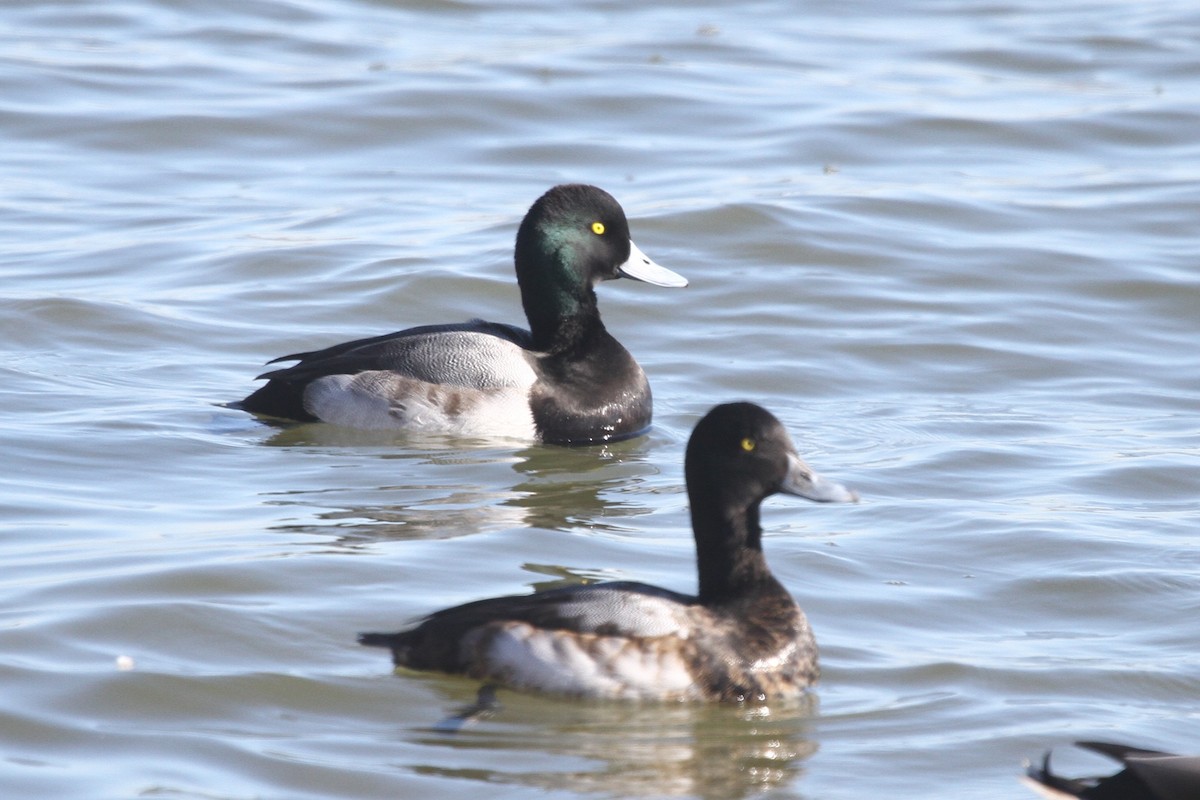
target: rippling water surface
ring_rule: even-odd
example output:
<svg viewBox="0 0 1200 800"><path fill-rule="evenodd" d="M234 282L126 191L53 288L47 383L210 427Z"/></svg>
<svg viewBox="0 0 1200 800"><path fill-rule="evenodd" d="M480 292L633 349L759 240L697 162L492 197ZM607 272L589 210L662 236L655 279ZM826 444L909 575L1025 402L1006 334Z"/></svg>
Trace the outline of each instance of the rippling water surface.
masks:
<svg viewBox="0 0 1200 800"><path fill-rule="evenodd" d="M1078 737L1194 751L1200 735L1200 458L1200 13L1192 2L916 3L588 4L351 0L58 2L7 5L0 14L0 396L0 682L0 791L7 797L103 798L690 797L1030 797L1016 782L1021 760ZM864 494L853 508L768 502L768 559L808 611L822 647L824 678L805 706L767 709L583 704L506 694L500 714L456 735L437 728L476 688L455 678L391 675L383 653L354 646L355 631L392 627L440 605L586 578L630 578L690 591L695 579L680 462L690 427L715 401L756 399L783 419L815 466ZM276 430L218 404L246 395L267 358L401 327L475 317L523 323L510 260L517 222L542 190L564 180L599 183L622 201L641 249L693 281L683 292L618 281L600 288L604 319L652 376L657 425L647 437L593 450L367 435L315 425Z"/></svg>

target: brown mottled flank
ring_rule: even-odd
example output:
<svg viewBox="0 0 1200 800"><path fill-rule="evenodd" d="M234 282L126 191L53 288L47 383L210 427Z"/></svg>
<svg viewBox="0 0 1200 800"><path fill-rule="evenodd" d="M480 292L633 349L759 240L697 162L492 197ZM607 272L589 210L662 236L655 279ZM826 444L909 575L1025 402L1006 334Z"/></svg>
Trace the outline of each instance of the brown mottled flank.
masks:
<svg viewBox="0 0 1200 800"><path fill-rule="evenodd" d="M526 622L511 620L496 621L468 632L451 661L464 666L462 674L478 680L520 688L548 691L546 686L532 680L512 663L497 661L494 648L502 635L513 641L540 639L540 649L563 669L584 654L599 676L620 685L624 673L634 668L652 676L656 671L689 675L688 685L655 695L656 700L761 701L799 696L819 678L816 647L802 611L792 602L785 612L791 623L780 629L769 625L731 626L728 620L696 609L700 618L690 635L642 637L610 633L536 629ZM595 691L583 685L572 688L550 689L555 693L570 696L595 696ZM626 696L620 689L613 689L613 696Z"/></svg>
<svg viewBox="0 0 1200 800"><path fill-rule="evenodd" d="M455 390L449 390L444 405L444 410L447 416L451 418L456 418L460 416L463 410L464 402L463 392Z"/></svg>
<svg viewBox="0 0 1200 800"><path fill-rule="evenodd" d="M424 403L432 408L439 408L448 418L455 419L467 413L478 404L478 400L461 387L451 385L431 383L386 372L362 373L357 379L364 381L363 389L390 399L388 414L399 420L405 420L411 412L411 398L424 397ZM472 394L484 397L496 394L499 390L474 390Z"/></svg>

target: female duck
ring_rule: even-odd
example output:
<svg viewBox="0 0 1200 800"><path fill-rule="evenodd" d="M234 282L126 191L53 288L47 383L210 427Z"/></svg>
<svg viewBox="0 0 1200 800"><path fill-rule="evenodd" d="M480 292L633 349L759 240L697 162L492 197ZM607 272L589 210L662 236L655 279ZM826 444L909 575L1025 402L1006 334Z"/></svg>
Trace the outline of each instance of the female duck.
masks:
<svg viewBox="0 0 1200 800"><path fill-rule="evenodd" d="M566 184L551 189L533 204L518 230L515 252L517 277L530 330L479 320L458 324L425 326L274 359L300 363L260 375L269 382L233 406L253 413L301 421L321 421L367 429L405 429L466 435L501 436L570 444L612 441L635 436L650 427L652 394L644 372L628 351L606 331L598 313L594 284L624 276L661 286L684 287L687 280L649 260L631 241L625 213L615 199L598 187Z"/></svg>
<svg viewBox="0 0 1200 800"><path fill-rule="evenodd" d="M762 554L758 507L765 498L780 491L821 502L857 501L857 494L814 473L798 456L786 432L774 416L754 404L736 403L717 406L697 426L686 449L685 470L697 555L700 589L695 597L635 582L611 582L482 600L436 612L414 627L395 634L367 633L358 637L361 644L390 648L396 666L458 674L514 688L583 697L670 700L767 700L796 696L818 678L817 646L804 614L790 594L772 575Z"/></svg>

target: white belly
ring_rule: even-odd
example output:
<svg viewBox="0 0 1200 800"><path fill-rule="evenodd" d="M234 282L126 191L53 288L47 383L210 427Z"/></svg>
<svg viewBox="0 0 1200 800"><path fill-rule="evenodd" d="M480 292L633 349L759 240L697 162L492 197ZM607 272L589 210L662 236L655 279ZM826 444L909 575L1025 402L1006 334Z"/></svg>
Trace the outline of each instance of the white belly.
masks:
<svg viewBox="0 0 1200 800"><path fill-rule="evenodd" d="M529 404L529 386L511 386L480 389L425 382L390 371L371 371L350 375L332 375L313 381L306 390L304 400L305 408L315 416L328 423L363 429L381 430L396 429L467 436L500 437L532 440L536 438L536 430Z"/></svg>
<svg viewBox="0 0 1200 800"><path fill-rule="evenodd" d="M489 676L515 687L585 697L623 699L691 699L700 696L678 646L679 640L672 637L652 638L631 638L538 629L524 623L508 622L492 638L485 654Z"/></svg>

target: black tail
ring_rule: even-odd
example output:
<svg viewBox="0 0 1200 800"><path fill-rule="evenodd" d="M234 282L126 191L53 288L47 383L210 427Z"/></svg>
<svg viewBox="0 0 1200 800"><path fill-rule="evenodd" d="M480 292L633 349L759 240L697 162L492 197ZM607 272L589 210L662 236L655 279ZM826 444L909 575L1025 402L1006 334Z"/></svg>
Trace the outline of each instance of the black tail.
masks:
<svg viewBox="0 0 1200 800"><path fill-rule="evenodd" d="M374 633L360 633L357 640L359 644L367 646L372 646L388 648L390 649L394 647L396 642L396 634Z"/></svg>
<svg viewBox="0 0 1200 800"><path fill-rule="evenodd" d="M308 382L298 383L282 380L270 380L246 397L229 405L251 413L284 419L305 422L319 421L317 417L308 412L303 405L303 391Z"/></svg>

